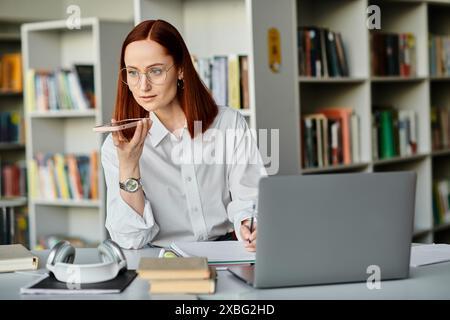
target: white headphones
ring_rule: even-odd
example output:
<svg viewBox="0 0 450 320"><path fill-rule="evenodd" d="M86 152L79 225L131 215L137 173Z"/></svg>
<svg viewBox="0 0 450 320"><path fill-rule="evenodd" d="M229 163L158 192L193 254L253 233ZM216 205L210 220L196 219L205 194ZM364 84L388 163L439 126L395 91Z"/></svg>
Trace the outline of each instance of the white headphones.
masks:
<svg viewBox="0 0 450 320"><path fill-rule="evenodd" d="M77 283L92 283L101 282L113 279L118 275L120 271L127 269L127 262L124 254L120 247L112 240L108 239L100 244L97 249L102 263L80 265L72 263L75 259L75 248L67 241L60 241L52 248L48 257L46 266L49 271L53 273L57 280L64 282Z"/></svg>

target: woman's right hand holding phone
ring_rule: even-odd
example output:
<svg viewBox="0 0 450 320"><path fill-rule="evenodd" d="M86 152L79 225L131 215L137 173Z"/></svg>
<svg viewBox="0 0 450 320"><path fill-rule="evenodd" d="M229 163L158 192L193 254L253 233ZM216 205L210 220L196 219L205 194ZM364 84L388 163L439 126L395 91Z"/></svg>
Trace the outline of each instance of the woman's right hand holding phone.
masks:
<svg viewBox="0 0 450 320"><path fill-rule="evenodd" d="M140 177L139 166L139 161L142 154L145 140L152 123L151 119L148 118L140 120L130 141L123 135L121 131L112 132L112 138L117 151L119 162L120 179L123 180L131 177L138 178ZM112 123L116 122L116 120L112 118Z"/></svg>

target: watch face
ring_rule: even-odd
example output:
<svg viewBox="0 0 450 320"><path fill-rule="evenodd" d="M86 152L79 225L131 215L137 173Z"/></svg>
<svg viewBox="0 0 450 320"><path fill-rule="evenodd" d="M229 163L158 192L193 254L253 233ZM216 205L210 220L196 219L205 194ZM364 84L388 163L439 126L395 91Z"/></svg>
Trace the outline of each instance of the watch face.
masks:
<svg viewBox="0 0 450 320"><path fill-rule="evenodd" d="M134 179L128 179L125 183L125 187L128 191L133 192L134 192L138 189L139 185L138 181Z"/></svg>

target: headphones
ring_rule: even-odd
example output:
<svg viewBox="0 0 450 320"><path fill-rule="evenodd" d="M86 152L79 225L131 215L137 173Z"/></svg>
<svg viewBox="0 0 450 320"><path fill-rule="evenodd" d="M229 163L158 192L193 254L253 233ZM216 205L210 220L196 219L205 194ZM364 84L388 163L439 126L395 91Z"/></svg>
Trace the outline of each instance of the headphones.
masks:
<svg viewBox="0 0 450 320"><path fill-rule="evenodd" d="M46 267L55 277L58 281L73 283L93 283L106 281L115 278L120 272L127 270L127 263L126 258L122 250L114 241L107 239L100 244L97 249L102 263L88 264L73 264L75 257L75 248L67 241L60 241L52 248L48 257Z"/></svg>

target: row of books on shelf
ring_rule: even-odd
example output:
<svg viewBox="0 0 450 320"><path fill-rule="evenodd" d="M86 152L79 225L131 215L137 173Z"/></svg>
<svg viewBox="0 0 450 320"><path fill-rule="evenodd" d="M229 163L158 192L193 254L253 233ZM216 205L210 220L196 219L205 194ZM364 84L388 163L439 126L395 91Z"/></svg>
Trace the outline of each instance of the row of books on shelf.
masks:
<svg viewBox="0 0 450 320"><path fill-rule="evenodd" d="M361 162L360 120L359 115L351 108L343 107L341 108L329 108L319 109L317 113L307 114L302 117L302 122L303 168L313 168L340 165L346 165ZM391 107L385 107L375 106L372 116L372 151L374 159L385 159L397 156L410 156L416 154L418 149L417 142L417 113L413 110L396 110Z"/></svg>
<svg viewBox="0 0 450 320"><path fill-rule="evenodd" d="M6 217L8 219L0 219L0 239L0 244L11 244L11 243L24 245L25 247L29 247L29 234L28 211L28 207L26 206L14 207L14 235L11 234L9 220L10 216ZM6 222L6 227L4 226ZM5 232L1 232L2 231L7 231Z"/></svg>
<svg viewBox="0 0 450 320"><path fill-rule="evenodd" d="M343 107L341 108L327 108L319 109L317 113L304 115L302 120L303 164L303 168L307 168L324 167L332 165L348 164L360 162L360 122L359 115L355 113L353 108Z"/></svg>
<svg viewBox="0 0 450 320"><path fill-rule="evenodd" d="M374 32L370 34L371 48L371 59L372 75L377 76L402 76L406 77L415 76L417 72L416 49L416 38L414 34L410 33L394 33Z"/></svg>
<svg viewBox="0 0 450 320"><path fill-rule="evenodd" d="M25 99L28 112L38 111L41 112L61 110L86 110L95 108L94 70L92 65L75 65L69 69L60 68L56 70L45 70L29 69L26 74L26 94Z"/></svg>
<svg viewBox="0 0 450 320"><path fill-rule="evenodd" d="M413 110L397 110L389 106L374 106L372 117L372 151L374 159L386 159L398 156L409 156L417 154L418 147L417 134L418 130L417 119L417 112Z"/></svg>
<svg viewBox="0 0 450 320"><path fill-rule="evenodd" d="M444 179L434 180L433 183L433 209L434 225L437 226L446 223L450 223L450 190L449 188L450 180Z"/></svg>
<svg viewBox="0 0 450 320"><path fill-rule="evenodd" d="M94 151L88 155L81 155L54 153L56 154L46 153L37 153L29 163L30 177L30 194L33 199L44 199L48 200L63 199L65 200L98 199L98 153Z"/></svg>
<svg viewBox="0 0 450 320"><path fill-rule="evenodd" d="M430 118L431 118L432 148L433 150L437 150L450 148L450 112L448 109L435 107L431 107L431 111Z"/></svg>
<svg viewBox="0 0 450 320"><path fill-rule="evenodd" d="M450 76L450 36L443 36L431 34L429 36L429 58L430 76Z"/></svg>
<svg viewBox="0 0 450 320"><path fill-rule="evenodd" d="M27 173L26 162L23 160L15 162L10 162L2 161L0 157L0 196L6 197L27 196Z"/></svg>
<svg viewBox="0 0 450 320"><path fill-rule="evenodd" d="M198 74L205 85L210 91L213 97L218 105L227 106L238 109L246 109L250 108L249 91L248 56L244 55L231 54L211 57L198 57L194 55L192 57L193 62Z"/></svg>
<svg viewBox="0 0 450 320"><path fill-rule="evenodd" d="M22 74L22 57L21 53L6 53L0 56L0 92L22 92L23 87Z"/></svg>
<svg viewBox="0 0 450 320"><path fill-rule="evenodd" d="M23 118L20 112L12 111L14 112L5 111L7 112L0 112L0 143L3 142L3 143L8 142L24 143L25 139L24 134L24 123Z"/></svg>
<svg viewBox="0 0 450 320"><path fill-rule="evenodd" d="M326 77L338 77L349 76L349 68L344 43L340 32L336 32L328 29L315 26L298 27L297 33L298 47L299 76Z"/></svg>

